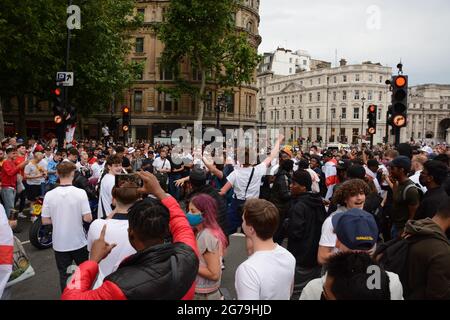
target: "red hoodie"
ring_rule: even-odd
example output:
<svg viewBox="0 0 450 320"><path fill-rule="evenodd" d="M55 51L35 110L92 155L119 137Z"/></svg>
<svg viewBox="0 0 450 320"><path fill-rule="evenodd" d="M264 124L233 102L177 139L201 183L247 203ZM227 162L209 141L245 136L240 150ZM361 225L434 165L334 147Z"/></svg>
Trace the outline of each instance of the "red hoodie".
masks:
<svg viewBox="0 0 450 320"><path fill-rule="evenodd" d="M2 188L16 188L17 180L17 174L18 174L20 170L15 164L13 160L5 160L3 163L3 168L2 166L1 174Z"/></svg>
<svg viewBox="0 0 450 320"><path fill-rule="evenodd" d="M62 295L62 300L126 300L127 298L120 288L114 283L110 281L103 282L102 286L94 290L90 290L97 277L98 271L98 264L93 261L86 261L79 266L71 281L67 286ZM173 243L181 242L191 247L199 257L196 239L191 227L188 222L184 213L177 202L173 197L168 197L161 201L163 205L167 207L170 212L170 220L169 225L173 238ZM195 294L195 280L191 287L181 300L192 300Z"/></svg>

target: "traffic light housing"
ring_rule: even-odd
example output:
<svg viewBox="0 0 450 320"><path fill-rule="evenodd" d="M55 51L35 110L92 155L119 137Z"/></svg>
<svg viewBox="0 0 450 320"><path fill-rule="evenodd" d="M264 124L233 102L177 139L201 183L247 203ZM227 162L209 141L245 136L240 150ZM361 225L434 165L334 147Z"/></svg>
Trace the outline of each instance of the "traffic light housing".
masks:
<svg viewBox="0 0 450 320"><path fill-rule="evenodd" d="M66 117L67 113L64 106L64 90L62 86L58 85L51 89L51 94L53 105L54 120L55 124L59 125L63 124Z"/></svg>
<svg viewBox="0 0 450 320"><path fill-rule="evenodd" d="M377 134L376 133L377 125L377 106L375 105L370 105L368 108L367 112L368 122L368 128L367 130L368 134L373 135Z"/></svg>
<svg viewBox="0 0 450 320"><path fill-rule="evenodd" d="M124 133L128 132L130 128L130 109L128 106L124 106L122 109L122 129Z"/></svg>
<svg viewBox="0 0 450 320"><path fill-rule="evenodd" d="M403 75L399 75L392 78L392 116L391 125L395 128L402 128L407 126L408 92L408 76Z"/></svg>

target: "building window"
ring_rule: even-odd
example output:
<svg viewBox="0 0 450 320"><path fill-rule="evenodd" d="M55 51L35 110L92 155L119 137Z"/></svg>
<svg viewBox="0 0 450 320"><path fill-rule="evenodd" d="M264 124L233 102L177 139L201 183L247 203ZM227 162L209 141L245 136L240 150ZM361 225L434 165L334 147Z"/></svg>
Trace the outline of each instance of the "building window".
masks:
<svg viewBox="0 0 450 320"><path fill-rule="evenodd" d="M333 108L331 110L331 117L332 119L336 119L336 110L337 109Z"/></svg>
<svg viewBox="0 0 450 320"><path fill-rule="evenodd" d="M342 119L346 119L346 108L342 108L341 113L341 117Z"/></svg>
<svg viewBox="0 0 450 320"><path fill-rule="evenodd" d="M138 53L143 53L144 51L144 38L140 37L141 38L136 38L135 48L135 52Z"/></svg>
<svg viewBox="0 0 450 320"><path fill-rule="evenodd" d="M308 109L309 119L312 119L312 109Z"/></svg>
<svg viewBox="0 0 450 320"><path fill-rule="evenodd" d="M142 104L143 92L141 91L135 91L134 94L134 111L137 112L142 112Z"/></svg>
<svg viewBox="0 0 450 320"><path fill-rule="evenodd" d="M381 103L382 99L383 94L381 90L379 93L378 101L379 100Z"/></svg>
<svg viewBox="0 0 450 320"><path fill-rule="evenodd" d="M347 82L347 75L343 75L343 82Z"/></svg>
<svg viewBox="0 0 450 320"><path fill-rule="evenodd" d="M317 101L320 101L321 97L321 96L320 92L317 92Z"/></svg>
<svg viewBox="0 0 450 320"><path fill-rule="evenodd" d="M344 90L342 94L342 100L346 101L347 99L347 91Z"/></svg>
<svg viewBox="0 0 450 320"><path fill-rule="evenodd" d="M355 77L355 81L358 82L360 81L360 74L356 74Z"/></svg>
<svg viewBox="0 0 450 320"><path fill-rule="evenodd" d="M368 100L371 101L373 100L373 92L374 91L370 90L368 92Z"/></svg>
<svg viewBox="0 0 450 320"><path fill-rule="evenodd" d="M373 74L369 74L369 82L372 82L373 80Z"/></svg>
<svg viewBox="0 0 450 320"><path fill-rule="evenodd" d="M287 97L285 95L285 99L283 100L285 100L284 104L287 104Z"/></svg>
<svg viewBox="0 0 450 320"><path fill-rule="evenodd" d="M316 115L317 119L320 119L320 108L317 108L316 111Z"/></svg>
<svg viewBox="0 0 450 320"><path fill-rule="evenodd" d="M160 72L160 80L173 80L173 74L172 72L165 69L161 69Z"/></svg>
<svg viewBox="0 0 450 320"><path fill-rule="evenodd" d="M321 141L322 139L321 135L321 131L320 128L316 128L316 131L317 141Z"/></svg>
<svg viewBox="0 0 450 320"><path fill-rule="evenodd" d="M192 77L193 81L201 81L202 79L202 73L196 69L194 67L192 70Z"/></svg>
<svg viewBox="0 0 450 320"><path fill-rule="evenodd" d="M277 97L277 105L281 104L280 103L280 99L281 98Z"/></svg>
<svg viewBox="0 0 450 320"><path fill-rule="evenodd" d="M311 78L310 83L311 87L313 84L313 80Z"/></svg>
<svg viewBox="0 0 450 320"><path fill-rule="evenodd" d="M431 104L430 105L430 109L433 109L433 106L435 105Z"/></svg>
<svg viewBox="0 0 450 320"><path fill-rule="evenodd" d="M381 84L383 81L383 76L380 76L379 81Z"/></svg>
<svg viewBox="0 0 450 320"><path fill-rule="evenodd" d="M284 119L287 120L287 112L288 111L284 110Z"/></svg>
<svg viewBox="0 0 450 320"><path fill-rule="evenodd" d="M312 102L312 93L309 93L309 102Z"/></svg>
<svg viewBox="0 0 450 320"><path fill-rule="evenodd" d="M360 108L358 107L359 108L354 108L354 117L352 117L356 120L359 119L359 112Z"/></svg>
<svg viewBox="0 0 450 320"><path fill-rule="evenodd" d="M271 98L271 105L274 105L274 98Z"/></svg>
<svg viewBox="0 0 450 320"><path fill-rule="evenodd" d="M303 65L306 66L307 64L307 60L303 60Z"/></svg>
<svg viewBox="0 0 450 320"><path fill-rule="evenodd" d="M321 78L318 78L318 84L321 84Z"/></svg>
<svg viewBox="0 0 450 320"><path fill-rule="evenodd" d="M299 112L299 118L302 119L303 118L302 115L302 109L300 109Z"/></svg>
<svg viewBox="0 0 450 320"><path fill-rule="evenodd" d="M352 141L353 139L352 143L354 144L357 144L359 136L359 129L357 128L353 128L352 131Z"/></svg>
<svg viewBox="0 0 450 320"><path fill-rule="evenodd" d="M295 113L294 110L291 110L291 119L294 120Z"/></svg>
<svg viewBox="0 0 450 320"><path fill-rule="evenodd" d="M251 21L249 21L246 26L246 30L251 33L253 33L253 22Z"/></svg>
<svg viewBox="0 0 450 320"><path fill-rule="evenodd" d="M292 68L289 68L289 74L290 74L294 73L292 72Z"/></svg>
<svg viewBox="0 0 450 320"><path fill-rule="evenodd" d="M299 95L299 99L301 104L303 100L303 97L302 99L303 95Z"/></svg>
<svg viewBox="0 0 450 320"><path fill-rule="evenodd" d="M165 96L164 103L164 112L171 112L172 110L172 98L169 93L168 95L167 93L163 96Z"/></svg>
<svg viewBox="0 0 450 320"><path fill-rule="evenodd" d="M137 14L142 16L143 19L145 15L145 8L140 8L138 9L137 10Z"/></svg>
<svg viewBox="0 0 450 320"><path fill-rule="evenodd" d="M337 83L337 78L338 77L334 76L334 83Z"/></svg>
<svg viewBox="0 0 450 320"><path fill-rule="evenodd" d="M271 111L271 120L275 119L274 118L274 113L275 112Z"/></svg>
<svg viewBox="0 0 450 320"><path fill-rule="evenodd" d="M444 110L444 105L442 103L440 106L441 111L443 108Z"/></svg>
<svg viewBox="0 0 450 320"><path fill-rule="evenodd" d="M292 63L293 60L291 59L293 58L289 58L289 63Z"/></svg>
<svg viewBox="0 0 450 320"><path fill-rule="evenodd" d="M382 112L382 108L379 108L378 111L378 120L381 120Z"/></svg>
<svg viewBox="0 0 450 320"><path fill-rule="evenodd" d="M335 92L333 92L333 101L336 101L337 97L337 93Z"/></svg>
<svg viewBox="0 0 450 320"><path fill-rule="evenodd" d="M355 100L359 100L360 98L360 91L359 90L355 90L354 98Z"/></svg>

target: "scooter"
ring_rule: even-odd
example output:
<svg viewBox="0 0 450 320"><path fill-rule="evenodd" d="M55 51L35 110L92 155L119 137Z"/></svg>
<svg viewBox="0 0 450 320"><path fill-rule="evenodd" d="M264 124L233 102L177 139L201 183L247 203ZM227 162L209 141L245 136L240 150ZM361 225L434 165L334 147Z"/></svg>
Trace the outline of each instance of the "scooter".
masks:
<svg viewBox="0 0 450 320"><path fill-rule="evenodd" d="M41 196L32 206L32 217L34 217L34 221L29 231L29 239L31 244L38 249L42 250L47 249L52 247L52 225L43 225L41 215L42 211L43 199Z"/></svg>

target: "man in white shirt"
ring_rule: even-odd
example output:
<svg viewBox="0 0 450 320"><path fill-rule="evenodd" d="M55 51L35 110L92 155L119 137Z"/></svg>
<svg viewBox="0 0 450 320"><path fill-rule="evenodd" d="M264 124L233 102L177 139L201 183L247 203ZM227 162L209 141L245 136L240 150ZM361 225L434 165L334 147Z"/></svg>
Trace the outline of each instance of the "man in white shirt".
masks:
<svg viewBox="0 0 450 320"><path fill-rule="evenodd" d="M414 174L408 178L421 188L422 192L425 193L427 192L427 188L421 184L419 180L421 172L423 171L424 165L428 160L427 156L421 155L414 155L412 159L412 169L414 172Z"/></svg>
<svg viewBox="0 0 450 320"><path fill-rule="evenodd" d="M244 208L243 223L243 230L246 236L247 242L247 249L250 257L237 268L235 276L235 284L238 300L289 300L293 290L296 260L293 255L284 248L280 246L273 241L273 236L278 227L279 221L278 209L271 203L265 200L257 199L252 199L247 201Z"/></svg>
<svg viewBox="0 0 450 320"><path fill-rule="evenodd" d="M106 220L100 219L95 220L90 226L88 234L88 249L90 253L94 241L99 238L104 225L107 225L107 230L105 236L105 240L109 243L114 243L116 246L107 257L100 262L99 267L99 273L93 289L100 287L103 283L103 279L115 271L123 260L137 251L129 243L128 232L128 210L140 197L137 191L138 186L131 183L126 183L119 188L114 187L112 191L112 195L115 208Z"/></svg>
<svg viewBox="0 0 450 320"><path fill-rule="evenodd" d="M106 158L103 154L99 154L98 153L96 162L91 166L92 174L93 172L92 177L94 179L100 179L101 176L103 172L105 165L105 158Z"/></svg>
<svg viewBox="0 0 450 320"><path fill-rule="evenodd" d="M155 173L159 172L160 173L164 173L168 174L171 170L171 167L170 162L167 158L167 152L165 149L161 149L160 156L153 161L153 167L155 171Z"/></svg>
<svg viewBox="0 0 450 320"><path fill-rule="evenodd" d="M116 155L111 155L113 156L109 156L106 162L106 168L108 173L103 176L100 183L99 201L98 208L98 218L104 219L113 211L112 206L112 190L115 184L115 176L119 174L123 173L122 164L122 160L120 156Z"/></svg>
<svg viewBox="0 0 450 320"><path fill-rule="evenodd" d="M377 225L373 215L360 209L352 209L348 211L335 214L331 219L336 236L336 246L337 252L332 255L326 263L330 263L337 254L342 253L364 253L372 256L375 252L375 248L379 233ZM300 300L320 300L323 293L324 284L327 280L327 274L323 277L310 281L303 290ZM390 272L386 272L389 279L390 300L403 300L403 288L401 283L397 274Z"/></svg>
<svg viewBox="0 0 450 320"><path fill-rule="evenodd" d="M85 232L83 226L83 221L88 223L92 221L92 217L87 195L84 190L74 187L72 184L76 168L73 163L67 161L57 165L57 173L60 179L60 186L48 192L44 199L42 211L42 225L53 225L52 239L56 262L60 278L61 291L64 291L68 279L67 268L71 265L73 260L78 265L87 260L88 260L87 241Z"/></svg>
<svg viewBox="0 0 450 320"><path fill-rule="evenodd" d="M224 196L233 187L234 192L232 201L228 211L229 225L229 234L235 233L242 223L242 218L241 209L247 199L259 198L261 183L261 179L267 174L268 168L271 164L272 160L278 157L280 149L280 145L284 138L284 135L279 135L278 139L270 155L265 160L253 168L250 163L250 150L246 147L245 154L245 164L241 167L236 167L234 171L227 177L228 182L225 185L220 191L220 195Z"/></svg>

